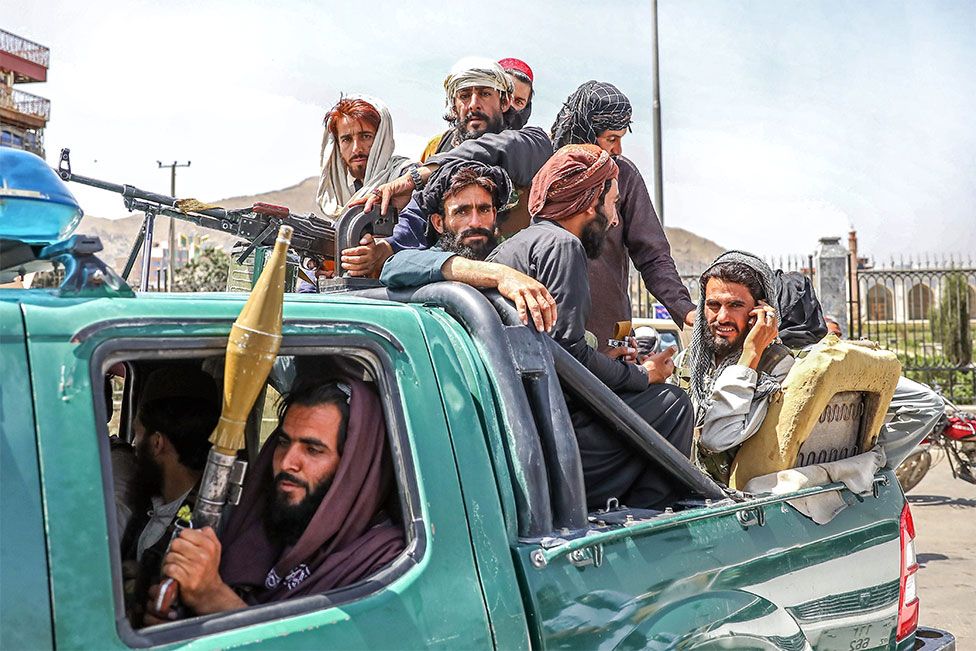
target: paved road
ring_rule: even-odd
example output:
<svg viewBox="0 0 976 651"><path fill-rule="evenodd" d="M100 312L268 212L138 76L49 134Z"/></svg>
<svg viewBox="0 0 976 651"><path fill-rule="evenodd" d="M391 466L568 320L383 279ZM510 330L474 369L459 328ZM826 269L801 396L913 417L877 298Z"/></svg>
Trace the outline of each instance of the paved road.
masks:
<svg viewBox="0 0 976 651"><path fill-rule="evenodd" d="M947 461L940 451L942 459L908 495L916 528L916 549L921 567L918 580L921 604L920 609L921 624L951 631L956 636L958 650L976 649L976 486L953 478Z"/></svg>

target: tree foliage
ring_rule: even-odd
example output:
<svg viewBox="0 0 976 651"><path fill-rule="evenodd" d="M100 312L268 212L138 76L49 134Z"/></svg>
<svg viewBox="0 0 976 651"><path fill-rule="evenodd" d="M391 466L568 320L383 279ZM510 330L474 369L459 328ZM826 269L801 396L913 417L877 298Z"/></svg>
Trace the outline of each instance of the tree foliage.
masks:
<svg viewBox="0 0 976 651"><path fill-rule="evenodd" d="M176 270L174 274L173 291L180 292L210 292L225 291L227 284L228 272L230 264L230 255L221 249L212 247L208 247L201 250L190 262Z"/></svg>
<svg viewBox="0 0 976 651"><path fill-rule="evenodd" d="M954 271L945 277L940 300L938 307L933 309L930 314L930 322L934 337L942 343L943 354L948 361L958 366L964 366L972 363L973 346L970 322L970 296L966 275Z"/></svg>

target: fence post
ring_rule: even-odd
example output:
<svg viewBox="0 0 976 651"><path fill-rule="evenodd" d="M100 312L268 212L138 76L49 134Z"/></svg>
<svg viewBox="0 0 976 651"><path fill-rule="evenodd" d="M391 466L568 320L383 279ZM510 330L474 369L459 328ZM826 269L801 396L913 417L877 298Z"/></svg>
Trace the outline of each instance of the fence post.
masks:
<svg viewBox="0 0 976 651"><path fill-rule="evenodd" d="M848 304L848 264L849 254L846 248L840 244L840 237L824 237L819 240L820 243L814 257L815 272L814 277L814 285L825 315L833 316L837 320L842 332L849 332Z"/></svg>

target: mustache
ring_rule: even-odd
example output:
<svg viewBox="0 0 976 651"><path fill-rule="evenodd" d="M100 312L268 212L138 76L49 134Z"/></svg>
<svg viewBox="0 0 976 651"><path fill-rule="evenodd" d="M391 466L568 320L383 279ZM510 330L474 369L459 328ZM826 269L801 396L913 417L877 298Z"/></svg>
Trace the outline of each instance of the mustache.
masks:
<svg viewBox="0 0 976 651"><path fill-rule="evenodd" d="M471 236L484 236L490 239L493 235L493 232L487 229L478 227L475 227L464 230L456 235L459 241Z"/></svg>
<svg viewBox="0 0 976 651"><path fill-rule="evenodd" d="M276 488L285 480L302 487L309 493L310 488L308 484L291 474L283 471L274 477L274 484Z"/></svg>
<svg viewBox="0 0 976 651"><path fill-rule="evenodd" d="M468 114L464 120L466 124L474 120L480 120L485 122L489 122L489 117L484 113L480 111L475 111Z"/></svg>

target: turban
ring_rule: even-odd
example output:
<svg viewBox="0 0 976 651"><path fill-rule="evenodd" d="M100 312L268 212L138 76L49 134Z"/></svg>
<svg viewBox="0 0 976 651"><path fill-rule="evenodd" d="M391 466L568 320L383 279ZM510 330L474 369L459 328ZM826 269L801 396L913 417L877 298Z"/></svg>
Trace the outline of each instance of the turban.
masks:
<svg viewBox="0 0 976 651"><path fill-rule="evenodd" d="M480 175L491 179L496 188L492 198L495 209L501 211L509 207L513 186L508 174L501 167L491 166L480 162L463 160L452 160L440 167L431 177L423 189L414 195L422 211L427 219L427 235L429 244L433 245L439 236L430 221L430 216L436 213L440 214L444 195L450 186L455 175L463 169L472 169Z"/></svg>
<svg viewBox="0 0 976 651"><path fill-rule="evenodd" d="M524 75L529 79L530 83L534 83L534 76L532 71L528 64L519 59L513 58L505 58L498 61L498 63L505 71L515 71Z"/></svg>
<svg viewBox="0 0 976 651"><path fill-rule="evenodd" d="M446 94L446 104L449 110L453 107L453 100L457 91L466 88L478 86L484 86L493 88L500 92L510 95L513 91L513 83L500 65L491 59L480 57L465 57L454 64L444 82Z"/></svg>
<svg viewBox="0 0 976 651"><path fill-rule="evenodd" d="M533 217L558 221L582 212L591 206L602 190L606 181L618 177L618 167L607 152L595 145L575 144L562 147L545 163L533 179L528 202L529 212Z"/></svg>
<svg viewBox="0 0 976 651"><path fill-rule="evenodd" d="M550 134L556 148L571 144L595 143L598 135L605 130L616 130L629 129L631 123L632 109L629 99L612 84L590 80L584 83L567 99L556 118Z"/></svg>
<svg viewBox="0 0 976 651"><path fill-rule="evenodd" d="M532 97L531 93L526 104L521 110L515 109L514 103L505 114L505 120L506 124L509 129L520 129L527 124L532 112ZM524 61L514 58L506 58L499 60L499 64L506 72L513 73L519 73L528 78L530 85L534 85L534 76L532 70Z"/></svg>

